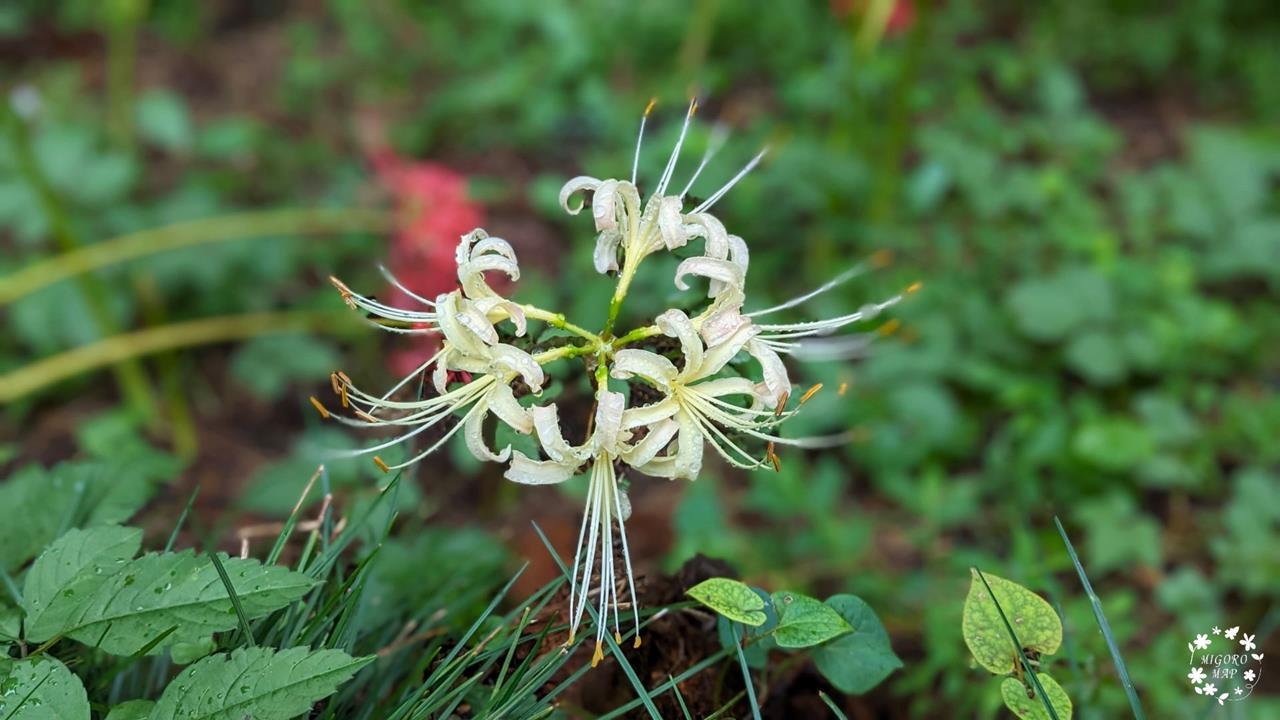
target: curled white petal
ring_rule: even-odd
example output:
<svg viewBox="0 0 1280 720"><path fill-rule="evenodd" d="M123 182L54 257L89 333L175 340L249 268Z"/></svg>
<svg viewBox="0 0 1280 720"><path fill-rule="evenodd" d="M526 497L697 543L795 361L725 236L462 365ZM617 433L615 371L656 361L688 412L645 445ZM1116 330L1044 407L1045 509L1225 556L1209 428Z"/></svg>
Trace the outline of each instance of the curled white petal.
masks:
<svg viewBox="0 0 1280 720"><path fill-rule="evenodd" d="M721 282L721 293L724 287L729 287L741 292L744 287L745 275L741 267L731 261L703 256L688 258L681 262L677 269L675 280L676 287L681 290L689 290L689 285L684 279L686 275L695 275L704 277Z"/></svg>
<svg viewBox="0 0 1280 720"><path fill-rule="evenodd" d="M786 368L778 354L759 340L753 339L746 344L747 351L761 364L763 376L764 402L767 407L774 407L785 397L789 396L792 388Z"/></svg>
<svg viewBox="0 0 1280 720"><path fill-rule="evenodd" d="M497 344L490 349L492 360L494 366L520 375L526 384L536 393L540 393L545 379L545 374L542 368L530 354L513 346L504 344Z"/></svg>
<svg viewBox="0 0 1280 720"><path fill-rule="evenodd" d="M542 461L530 459L519 451L513 451L510 464L504 474L505 478L514 482L530 485L540 485L557 484L569 479L576 473L576 467L563 464L552 461Z"/></svg>
<svg viewBox="0 0 1280 720"><path fill-rule="evenodd" d="M530 410L535 430L544 451L551 461L563 464L578 465L585 459L584 453L578 448L573 447L564 439L560 426L557 407L553 402L547 405L535 407Z"/></svg>
<svg viewBox="0 0 1280 720"><path fill-rule="evenodd" d="M593 256L593 263L597 272L602 274L618 271L617 256L618 247L622 239L621 233L614 231L605 231L598 235Z"/></svg>
<svg viewBox="0 0 1280 720"><path fill-rule="evenodd" d="M483 429L487 406L481 405L487 401L482 400L477 403L477 409L467 416L463 433L468 450L481 462L494 462L501 463L506 462L513 450L509 445L496 453L490 449L483 435Z"/></svg>
<svg viewBox="0 0 1280 720"><path fill-rule="evenodd" d="M571 207L570 202L575 194L585 191L593 191L601 185L601 180L586 176L579 176L571 179L561 188L559 195L559 203L565 211L572 215L576 215L583 209L584 202L581 198L577 204Z"/></svg>
<svg viewBox="0 0 1280 720"><path fill-rule="evenodd" d="M684 246L688 240L688 236L681 213L682 201L676 197L663 197L659 199L658 216L658 227L662 242L669 251Z"/></svg>
<svg viewBox="0 0 1280 720"><path fill-rule="evenodd" d="M685 313L677 309L669 309L655 318L655 323L665 336L676 338L680 342L683 358L683 366L677 380L686 381L693 379L703 363L703 343L692 322Z"/></svg>
<svg viewBox="0 0 1280 720"><path fill-rule="evenodd" d="M630 348L626 348L615 353L611 373L616 379L627 379L634 376L644 378L659 387L667 388L679 373L671 360L649 351Z"/></svg>
<svg viewBox="0 0 1280 720"><path fill-rule="evenodd" d="M679 424L672 419L664 419L650 426L649 431L642 439L622 454L622 458L633 467L643 466L653 460L658 454L666 448L679 429Z"/></svg>
<svg viewBox="0 0 1280 720"><path fill-rule="evenodd" d="M513 429L523 434L527 434L533 430L533 419L529 410L520 405L509 386L504 383L499 383L492 392L489 398L489 410L501 420Z"/></svg>
<svg viewBox="0 0 1280 720"><path fill-rule="evenodd" d="M656 423L672 416L678 411L679 406L675 399L668 397L654 403L647 405L632 407L624 411L622 419L622 428L628 430Z"/></svg>

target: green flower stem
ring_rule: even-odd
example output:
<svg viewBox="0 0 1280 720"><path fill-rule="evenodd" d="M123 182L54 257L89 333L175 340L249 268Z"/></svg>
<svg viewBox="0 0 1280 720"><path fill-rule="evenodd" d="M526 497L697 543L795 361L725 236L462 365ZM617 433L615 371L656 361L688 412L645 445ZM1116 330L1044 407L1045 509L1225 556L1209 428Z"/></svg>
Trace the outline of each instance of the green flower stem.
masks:
<svg viewBox="0 0 1280 720"><path fill-rule="evenodd" d="M0 115L10 140L20 173L36 193L39 201L50 223L53 237L63 253L74 251L82 244L60 199L38 165L30 144L25 123L12 109L9 103L0 103ZM122 394L130 407L150 424L156 421L158 404L143 366L134 356L120 359L112 369ZM95 276L87 275L78 278L77 284L99 333L104 336L116 335L119 329L109 311L109 293L105 285ZM7 383L0 383L0 397L16 397L22 395Z"/></svg>
<svg viewBox="0 0 1280 720"><path fill-rule="evenodd" d="M602 344L601 337L579 326L567 321L563 313L555 313L530 305L520 305L527 317L543 321L554 327L574 334L596 345Z"/></svg>
<svg viewBox="0 0 1280 720"><path fill-rule="evenodd" d="M611 344L612 348L616 350L629 344L662 334L662 331L655 325L650 325L633 330L622 336L613 340Z"/></svg>
<svg viewBox="0 0 1280 720"><path fill-rule="evenodd" d="M48 285L112 265L153 254L209 243L278 235L324 234L350 232L373 232L389 227L389 218L384 212L347 208L323 208L319 209L290 209L243 213L179 223L119 236L89 245L72 249L61 254L32 264L0 280L0 308Z"/></svg>
<svg viewBox="0 0 1280 720"><path fill-rule="evenodd" d="M604 330L601 335L606 338L610 337L611 332L619 314L624 300L638 268L639 262L633 263L630 257L626 257L614 294L610 302L608 317Z"/></svg>
<svg viewBox="0 0 1280 720"><path fill-rule="evenodd" d="M0 376L0 403L7 403L67 379L110 365L136 360L141 357L172 349L237 340L260 335L304 329L332 329L335 321L334 314L326 312L296 311L292 312L269 312L224 316L152 327L117 335L28 364Z"/></svg>

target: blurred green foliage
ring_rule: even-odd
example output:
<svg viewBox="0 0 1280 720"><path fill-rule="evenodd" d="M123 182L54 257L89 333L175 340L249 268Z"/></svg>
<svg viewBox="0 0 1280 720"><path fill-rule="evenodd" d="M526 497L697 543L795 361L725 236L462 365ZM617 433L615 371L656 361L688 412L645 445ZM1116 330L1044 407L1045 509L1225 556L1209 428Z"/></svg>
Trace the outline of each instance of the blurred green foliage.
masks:
<svg viewBox="0 0 1280 720"><path fill-rule="evenodd" d="M538 263L574 283L526 282L587 324L606 302L608 282L592 283L586 230L560 213L554 193L569 174L625 175L640 112L651 95L662 101L642 157L641 183L651 181L677 130L673 120L691 88L736 132L693 193L707 194L766 142L770 159L717 207L727 226L751 244L751 294L759 307L806 290L881 248L895 252L894 266L811 303L814 314L842 312L922 280L925 288L894 312L903 330L876 343L862 364L813 363L798 374L826 384L799 431L855 428L858 441L843 452L787 453L777 475L710 475L687 487L672 514L669 568L697 552L724 557L761 585L855 592L880 612L906 667L888 680L896 701L920 716L993 717L1001 705L970 666L959 629L968 568L975 564L1044 591L1062 614L1067 636L1055 674L1082 718L1117 718L1128 707L1051 518L1059 514L1075 536L1152 717L1200 717L1188 704L1180 637L1206 620L1274 630L1280 581L1280 309L1280 94L1273 72L1280 64L1280 13L1266 0L1225 0L1028 3L914 2L914 22L863 51L854 41L862 16L831 3L605 2L419 4L405 0L329 0L322 9L281 2L208 4L185 0L154 0L139 27L145 61L208 53L258 32L278 43L265 68L250 54L224 72L263 78L249 99L182 83L178 72L142 72L137 96L102 99L99 65L67 57L4 59L11 102L38 100L26 121L38 167L84 241L249 206L356 204L366 181L358 138L359 112L377 113L401 154L444 159L474 176L520 249L522 226L556 238L557 256ZM318 279L342 266L372 278L380 240L355 235L317 241L281 237L180 250L98 272L111 288L109 314L130 326L159 304L170 319L321 303ZM326 340L286 335L247 343L191 383L207 409L233 384L256 401L296 405L336 355ZM62 282L8 307L0 371L98 338L82 296ZM50 214L6 143L0 144L0 274L52 253ZM93 36L118 49L129 3L16 1L0 8L0 37ZM261 473L242 501L255 510L287 511L314 464L307 434L270 440L273 450L298 449ZM654 281L637 281L633 309L681 302L655 261ZM124 140L102 121L104 102L131 106ZM370 484L364 471L334 469L335 486ZM378 347L350 350L358 363L376 368ZM388 589L387 602L411 601L415 588ZM1251 712L1277 712L1274 699L1252 698ZM103 446L84 432L79 445L91 457ZM39 412L27 405L10 411L18 422ZM690 142L696 153L708 138L702 126Z"/></svg>

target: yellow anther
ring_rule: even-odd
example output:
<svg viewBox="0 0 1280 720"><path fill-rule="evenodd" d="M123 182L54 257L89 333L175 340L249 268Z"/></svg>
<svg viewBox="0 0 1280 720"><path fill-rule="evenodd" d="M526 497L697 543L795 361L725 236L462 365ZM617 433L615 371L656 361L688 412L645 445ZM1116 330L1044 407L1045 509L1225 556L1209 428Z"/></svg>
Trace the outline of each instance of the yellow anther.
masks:
<svg viewBox="0 0 1280 720"><path fill-rule="evenodd" d="M340 280L335 276L330 275L329 278L330 282L336 287L342 296L344 301L352 308L355 309L356 305L353 298L354 293Z"/></svg>
<svg viewBox="0 0 1280 720"><path fill-rule="evenodd" d="M891 264L893 260L893 252L887 249L883 249L873 253L870 259L871 265L875 268L882 268Z"/></svg>
<svg viewBox="0 0 1280 720"><path fill-rule="evenodd" d="M314 408L316 409L323 419L328 419L331 415L321 402L315 396L310 396L309 399Z"/></svg>
<svg viewBox="0 0 1280 720"><path fill-rule="evenodd" d="M618 630L615 630L614 639L616 643L621 644L622 640L622 636Z"/></svg>
<svg viewBox="0 0 1280 720"><path fill-rule="evenodd" d="M905 289L904 294L909 295L919 291L922 288L923 284L921 281L916 281L912 283Z"/></svg>
<svg viewBox="0 0 1280 720"><path fill-rule="evenodd" d="M638 633L634 639L633 648L637 648L641 647L642 642L639 634Z"/></svg>
<svg viewBox="0 0 1280 720"><path fill-rule="evenodd" d="M592 669L593 668L597 667L604 657L601 642L597 640L591 662Z"/></svg>
<svg viewBox="0 0 1280 720"><path fill-rule="evenodd" d="M390 473L390 467L378 456L374 456L373 459L375 465L385 473Z"/></svg>
<svg viewBox="0 0 1280 720"><path fill-rule="evenodd" d="M337 372L331 372L330 378L331 380L331 386L334 394L339 394L341 393L339 377Z"/></svg>
<svg viewBox="0 0 1280 720"><path fill-rule="evenodd" d="M770 461L774 468L775 472L781 472L781 460L774 450L774 443L770 442L767 451L767 459Z"/></svg>
<svg viewBox="0 0 1280 720"><path fill-rule="evenodd" d="M837 394L839 396L844 396L848 390L849 386L849 382L841 382L838 387Z"/></svg>
<svg viewBox="0 0 1280 720"><path fill-rule="evenodd" d="M822 383L817 383L803 394L799 402L802 405L808 401L822 389L823 385Z"/></svg>
<svg viewBox="0 0 1280 720"><path fill-rule="evenodd" d="M376 424L380 421L370 414L359 408L354 408L353 410L356 416L372 424Z"/></svg>
<svg viewBox="0 0 1280 720"><path fill-rule="evenodd" d="M691 116L695 114L697 110L698 106L698 102L697 98L693 98L690 103L689 116Z"/></svg>
<svg viewBox="0 0 1280 720"><path fill-rule="evenodd" d="M347 385L343 384L340 388L340 395L341 403L343 408L349 408L350 406L347 393Z"/></svg>
<svg viewBox="0 0 1280 720"><path fill-rule="evenodd" d="M781 416L789 399L789 393L784 392L780 397L774 411L775 417Z"/></svg>
<svg viewBox="0 0 1280 720"><path fill-rule="evenodd" d="M644 116L649 116L655 107L657 102L657 98L653 96L649 101L644 111Z"/></svg>
<svg viewBox="0 0 1280 720"><path fill-rule="evenodd" d="M876 331L882 336L889 336L898 330L901 324L899 320L895 319L891 319L885 323Z"/></svg>

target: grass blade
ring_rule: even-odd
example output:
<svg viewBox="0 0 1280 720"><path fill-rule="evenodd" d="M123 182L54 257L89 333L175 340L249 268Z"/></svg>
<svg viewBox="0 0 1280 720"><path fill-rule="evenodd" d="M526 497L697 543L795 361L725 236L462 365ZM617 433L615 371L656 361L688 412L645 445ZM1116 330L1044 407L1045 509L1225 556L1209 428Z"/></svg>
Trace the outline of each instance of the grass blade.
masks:
<svg viewBox="0 0 1280 720"><path fill-rule="evenodd" d="M827 693L823 691L819 691L819 697L832 711L839 720L848 720L847 716L842 712Z"/></svg>
<svg viewBox="0 0 1280 720"><path fill-rule="evenodd" d="M1091 604L1095 618L1101 630L1108 647L1119 678L1126 693L1131 710L1136 720L1145 720L1145 715L1118 645L1103 610L1100 598L1096 595L1074 548L1060 520L1055 516L1054 521Z"/></svg>
<svg viewBox="0 0 1280 720"><path fill-rule="evenodd" d="M256 644L247 615L217 552L210 552L209 555L221 580L227 591L238 618L241 629L249 646L253 646Z"/></svg>
<svg viewBox="0 0 1280 720"><path fill-rule="evenodd" d="M752 678L741 645L741 640L737 623L731 623L733 638L735 647L742 672L748 699L754 720L761 720L760 709L754 692Z"/></svg>
<svg viewBox="0 0 1280 720"><path fill-rule="evenodd" d="M1055 710L1049 700L1036 674L1024 652L1014 630L1008 620L999 602L982 572L975 567L974 569L990 596L1012 640L1016 653L1021 661L1026 674L1031 680L1040 699L1052 720L1060 720Z"/></svg>

